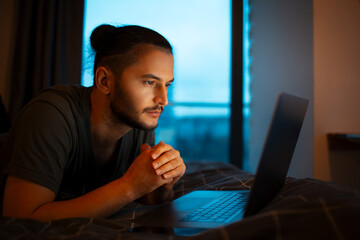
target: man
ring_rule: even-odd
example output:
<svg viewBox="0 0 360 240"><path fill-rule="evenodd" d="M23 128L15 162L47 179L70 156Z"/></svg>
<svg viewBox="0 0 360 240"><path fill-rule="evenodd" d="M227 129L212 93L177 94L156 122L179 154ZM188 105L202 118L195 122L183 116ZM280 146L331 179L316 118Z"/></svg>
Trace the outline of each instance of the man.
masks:
<svg viewBox="0 0 360 240"><path fill-rule="evenodd" d="M173 67L174 63L171 46L161 35L149 29L137 26L114 27L109 25L103 25L96 28L91 35L91 45L95 52L94 71L94 86L90 88L70 86L59 86L43 91L24 108L9 134L7 141L1 148L1 157L7 162L3 177L3 216L30 218L46 221L74 217L108 217L129 203L140 198L151 200L159 199L164 200L171 198L173 185L182 177L185 171L185 166L180 154L169 145L162 142L154 146L154 133L160 114L168 103L167 96L168 88L174 80Z"/></svg>

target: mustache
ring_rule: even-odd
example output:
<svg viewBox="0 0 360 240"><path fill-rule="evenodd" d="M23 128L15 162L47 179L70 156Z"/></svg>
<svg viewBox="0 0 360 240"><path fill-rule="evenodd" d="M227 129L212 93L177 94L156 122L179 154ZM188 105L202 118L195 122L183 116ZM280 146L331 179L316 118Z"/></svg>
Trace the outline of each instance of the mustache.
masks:
<svg viewBox="0 0 360 240"><path fill-rule="evenodd" d="M159 105L152 107L148 107L144 109L144 112L149 111L155 111L153 110L157 111L160 111L162 113L164 111L164 107L160 105Z"/></svg>

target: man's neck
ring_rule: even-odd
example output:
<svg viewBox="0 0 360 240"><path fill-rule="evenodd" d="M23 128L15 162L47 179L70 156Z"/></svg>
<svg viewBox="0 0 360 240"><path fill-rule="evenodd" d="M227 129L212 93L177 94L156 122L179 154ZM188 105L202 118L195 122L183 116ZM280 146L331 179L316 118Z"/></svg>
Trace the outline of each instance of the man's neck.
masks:
<svg viewBox="0 0 360 240"><path fill-rule="evenodd" d="M112 118L112 114L110 108L110 101L106 95L102 94L99 90L94 87L91 94L90 118L91 126L91 130L92 138L94 146L99 150L106 150L106 148L113 149L115 146L118 140L122 138L125 134L129 132L132 128L124 124L118 122L114 122Z"/></svg>

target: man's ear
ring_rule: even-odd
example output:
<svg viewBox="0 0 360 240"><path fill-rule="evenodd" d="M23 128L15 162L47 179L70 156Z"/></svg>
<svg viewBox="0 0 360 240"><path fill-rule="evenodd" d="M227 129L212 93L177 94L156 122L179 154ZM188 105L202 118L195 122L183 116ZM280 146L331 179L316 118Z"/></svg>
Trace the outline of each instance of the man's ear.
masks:
<svg viewBox="0 0 360 240"><path fill-rule="evenodd" d="M95 73L95 77L94 79L96 87L103 93L106 95L110 95L114 85L114 79L115 77L113 73L107 68L103 66L99 66L101 67L98 67Z"/></svg>

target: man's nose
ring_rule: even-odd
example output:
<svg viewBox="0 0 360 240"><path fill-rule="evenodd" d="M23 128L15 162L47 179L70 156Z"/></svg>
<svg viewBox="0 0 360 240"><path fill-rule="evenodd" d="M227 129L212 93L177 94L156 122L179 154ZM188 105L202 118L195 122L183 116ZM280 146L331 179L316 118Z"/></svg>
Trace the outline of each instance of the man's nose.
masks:
<svg viewBox="0 0 360 240"><path fill-rule="evenodd" d="M156 92L155 99L154 97L154 102L157 104L162 105L164 106L168 104L167 91L167 90L166 86L162 86L158 88Z"/></svg>

